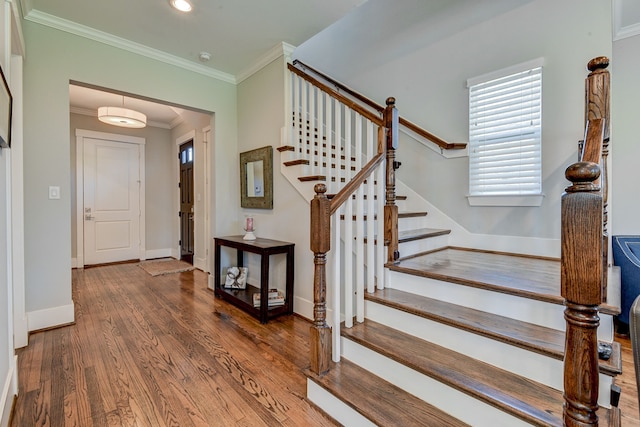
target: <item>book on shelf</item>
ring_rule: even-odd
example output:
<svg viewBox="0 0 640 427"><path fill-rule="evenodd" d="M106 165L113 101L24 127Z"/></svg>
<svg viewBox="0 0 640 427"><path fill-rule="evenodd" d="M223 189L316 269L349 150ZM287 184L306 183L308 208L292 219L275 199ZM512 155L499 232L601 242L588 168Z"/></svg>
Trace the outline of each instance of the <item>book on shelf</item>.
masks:
<svg viewBox="0 0 640 427"><path fill-rule="evenodd" d="M273 307L280 306L284 305L285 301L284 294L276 289L269 289L268 296L268 307ZM254 307L259 308L261 305L261 293L257 292L253 294L253 303Z"/></svg>

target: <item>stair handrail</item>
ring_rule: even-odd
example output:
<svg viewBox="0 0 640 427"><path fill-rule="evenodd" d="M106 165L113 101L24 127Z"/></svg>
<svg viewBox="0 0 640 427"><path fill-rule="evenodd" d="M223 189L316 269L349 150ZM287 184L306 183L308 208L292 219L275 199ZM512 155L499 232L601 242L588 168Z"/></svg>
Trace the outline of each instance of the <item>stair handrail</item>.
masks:
<svg viewBox="0 0 640 427"><path fill-rule="evenodd" d="M314 255L314 319L310 331L310 371L318 375L322 375L328 372L332 354L331 329L326 321L327 308L326 297L327 286L326 277L326 254L331 250L331 217L342 204L346 202L367 179L371 178L372 174L383 161L387 158L387 181L390 173L388 168L393 168L393 162L389 163L389 152L393 152L397 146L397 139L398 117L394 98L388 98L378 134L377 154L335 195L329 199L326 193L327 189L326 185L321 183L314 186L315 196L311 201L310 216L310 248ZM389 252L397 252L397 248L390 247ZM385 221L387 218L387 206L385 206ZM395 197L391 201L387 198L387 203L395 202ZM397 242L397 226L394 233ZM385 234L389 227L385 226ZM395 188L391 191L395 195ZM388 232L394 234L393 229Z"/></svg>
<svg viewBox="0 0 640 427"><path fill-rule="evenodd" d="M296 69L295 64L319 76L324 80L328 82L347 94L378 112L382 113L386 108L363 95L316 69L298 60L294 60L293 64L289 64L289 70ZM450 143L435 135L403 117L399 117L399 125L405 127L421 137L435 144L442 149L449 150L455 150L466 149L467 143Z"/></svg>
<svg viewBox="0 0 640 427"><path fill-rule="evenodd" d="M606 275L607 261L603 262L603 255L608 252L603 248L606 241L603 237L603 228L605 221L604 205L606 189L603 185L606 180L601 163L607 158L603 156L608 143L609 93L608 58L599 57L589 61L588 68L591 72L586 80L586 123L584 144L578 161L566 169L565 176L572 183L561 197L561 292L565 300L566 337L565 341L563 418L565 426L579 426L598 425L598 400L599 374L597 329L599 325L598 307L603 301L603 279Z"/></svg>

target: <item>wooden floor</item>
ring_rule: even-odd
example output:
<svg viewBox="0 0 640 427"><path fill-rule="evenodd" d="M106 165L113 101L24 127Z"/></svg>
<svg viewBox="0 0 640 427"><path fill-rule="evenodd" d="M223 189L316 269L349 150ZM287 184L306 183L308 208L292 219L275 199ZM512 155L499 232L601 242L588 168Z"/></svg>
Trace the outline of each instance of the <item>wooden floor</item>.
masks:
<svg viewBox="0 0 640 427"><path fill-rule="evenodd" d="M303 369L308 366L308 322L296 316L288 316L273 320L265 326L229 304L214 298L212 291L206 289L207 274L197 271L152 277L134 264L122 264L73 271L73 296L76 309L76 325L31 334L29 347L18 351L20 396L16 402L11 426L252 426L331 426L336 425L305 399L306 385ZM622 388L622 427L640 426L637 394L629 338L616 337L621 343L623 358L623 375L616 380Z"/></svg>
<svg viewBox="0 0 640 427"><path fill-rule="evenodd" d="M228 304L214 298L213 292L206 289L207 275L198 271L151 277L135 264L120 264L73 271L73 295L76 311L76 325L32 334L28 347L19 351L19 393L11 425L16 427L35 426L293 426L332 426L337 425L306 400L306 378L302 371L308 364L308 322L296 316L288 316L264 325Z"/></svg>

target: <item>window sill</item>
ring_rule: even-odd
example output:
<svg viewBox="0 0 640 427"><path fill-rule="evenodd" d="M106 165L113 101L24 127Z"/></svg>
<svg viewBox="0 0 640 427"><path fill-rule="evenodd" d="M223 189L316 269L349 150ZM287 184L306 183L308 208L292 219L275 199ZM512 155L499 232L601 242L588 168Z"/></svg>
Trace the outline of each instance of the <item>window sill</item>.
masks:
<svg viewBox="0 0 640 427"><path fill-rule="evenodd" d="M533 207L541 206L544 197L544 193L539 195L510 195L488 196L467 196L470 206L510 206Z"/></svg>

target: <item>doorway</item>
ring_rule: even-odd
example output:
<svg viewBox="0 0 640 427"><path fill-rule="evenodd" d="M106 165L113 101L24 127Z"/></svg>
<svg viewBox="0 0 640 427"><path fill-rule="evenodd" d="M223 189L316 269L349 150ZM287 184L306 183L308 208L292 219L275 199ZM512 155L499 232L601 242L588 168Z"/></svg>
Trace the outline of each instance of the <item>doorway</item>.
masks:
<svg viewBox="0 0 640 427"><path fill-rule="evenodd" d="M180 259L193 265L194 251L194 172L193 168L194 162L194 155L193 138L187 142L180 145L179 149L180 177L179 183L180 197L180 208L179 212L180 220Z"/></svg>
<svg viewBox="0 0 640 427"><path fill-rule="evenodd" d="M145 259L144 186L144 138L77 129L76 134L76 171L77 187L76 191L77 203L76 219L77 241L77 267L88 265L130 260L135 259Z"/></svg>

